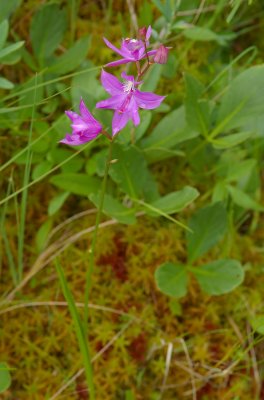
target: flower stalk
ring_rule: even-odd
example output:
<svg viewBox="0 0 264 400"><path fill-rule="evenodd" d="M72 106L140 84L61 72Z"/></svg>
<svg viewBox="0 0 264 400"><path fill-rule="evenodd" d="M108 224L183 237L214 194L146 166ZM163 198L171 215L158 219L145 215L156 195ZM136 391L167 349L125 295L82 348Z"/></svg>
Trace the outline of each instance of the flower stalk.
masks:
<svg viewBox="0 0 264 400"><path fill-rule="evenodd" d="M99 203L96 216L95 228L94 228L92 240L91 245L89 250L90 254L89 261L89 267L86 273L85 293L84 306L84 334L86 338L88 333L88 332L89 302L90 295L92 282L92 276L94 269L95 248L96 246L98 230L104 203L104 199L106 190L107 180L110 166L112 159L112 152L114 139L112 137L109 146L108 155L105 167L104 175L101 189Z"/></svg>

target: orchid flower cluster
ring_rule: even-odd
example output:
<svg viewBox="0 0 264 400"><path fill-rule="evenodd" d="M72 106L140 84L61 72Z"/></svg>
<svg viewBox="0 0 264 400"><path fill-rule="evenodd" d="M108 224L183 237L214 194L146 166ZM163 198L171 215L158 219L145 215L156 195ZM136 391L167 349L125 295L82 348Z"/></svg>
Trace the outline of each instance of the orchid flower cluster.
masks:
<svg viewBox="0 0 264 400"><path fill-rule="evenodd" d="M142 78L152 64L156 63L163 64L167 63L168 53L169 49L162 45L158 49L148 51L149 41L152 31L151 27L138 29L138 39L133 39L127 38L122 40L120 50L104 38L104 42L109 48L122 57L121 59L106 64L105 67L111 67L118 66L122 64L135 63L137 68L137 74L136 78L132 75L128 75L124 72L120 73L123 81L120 81L113 75L107 72L103 69L101 75L101 81L104 89L112 96L105 100L100 101L96 104L96 108L110 109L114 110L114 114L112 122L112 138L125 127L130 119L135 126L140 124L139 108L146 109L156 109L166 97L149 92L143 92L139 90L139 86L143 83ZM96 138L100 133L109 136L102 126L92 115L81 98L80 105L80 115L72 111L65 111L71 122L72 134L67 134L61 142L72 146L84 144ZM144 63L143 67L141 64L142 60Z"/></svg>

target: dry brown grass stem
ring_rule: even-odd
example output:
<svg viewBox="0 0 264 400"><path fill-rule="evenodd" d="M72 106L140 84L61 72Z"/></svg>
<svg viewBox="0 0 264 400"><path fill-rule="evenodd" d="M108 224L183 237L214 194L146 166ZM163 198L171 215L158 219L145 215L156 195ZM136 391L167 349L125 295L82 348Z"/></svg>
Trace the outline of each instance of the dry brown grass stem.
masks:
<svg viewBox="0 0 264 400"><path fill-rule="evenodd" d="M97 211L97 209L95 208L93 209L86 210L74 215L71 217L67 219L55 227L50 233L47 239L47 243L49 243L51 238L60 230L74 221L88 215L95 214Z"/></svg>
<svg viewBox="0 0 264 400"><path fill-rule="evenodd" d="M252 331L249 322L247 322L247 335L249 346L249 353L251 357L252 366L254 379L255 381L255 399L257 400L260 398L260 394L262 385L260 374L258 367L257 359L253 341L252 336Z"/></svg>
<svg viewBox="0 0 264 400"><path fill-rule="evenodd" d="M134 1L132 0L127 0L127 3L130 15L131 20L131 24L136 34L137 34L138 30L138 26L137 17L135 12ZM131 32L131 37L133 34L133 32Z"/></svg>
<svg viewBox="0 0 264 400"><path fill-rule="evenodd" d="M195 25L198 21L200 17L201 13L202 14L206 1L207 0L201 0L200 4L194 17L192 23L193 24Z"/></svg>
<svg viewBox="0 0 264 400"><path fill-rule="evenodd" d="M24 302L13 305L2 310L0 310L0 315L19 309L30 307L36 307L47 306L51 307L55 306L62 307L68 307L68 303L64 301L35 301L31 302ZM122 311L110 307L97 305L95 304L89 303L89 308L102 311L114 313L114 314L123 315L135 320L139 321L139 319L132 315ZM84 307L84 303L77 302L75 303L76 307L82 308Z"/></svg>
<svg viewBox="0 0 264 400"><path fill-rule="evenodd" d="M31 269L25 277L7 296L5 301L9 301L12 300L16 293L22 289L26 285L30 279L34 276L53 260L67 248L72 244L77 241L84 236L94 231L95 227L93 226L76 233L76 234L67 237L66 234L52 244L46 249L41 253L33 265ZM115 220L109 220L104 222L99 225L99 229L119 223Z"/></svg>

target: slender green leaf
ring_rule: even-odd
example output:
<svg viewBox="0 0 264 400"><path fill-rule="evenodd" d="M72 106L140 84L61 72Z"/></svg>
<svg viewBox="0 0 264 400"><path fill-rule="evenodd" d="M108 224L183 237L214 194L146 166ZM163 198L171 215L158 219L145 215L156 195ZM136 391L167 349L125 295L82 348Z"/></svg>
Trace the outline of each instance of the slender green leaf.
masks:
<svg viewBox="0 0 264 400"><path fill-rule="evenodd" d="M5 57L18 50L24 45L24 41L20 41L20 42L15 43L4 48L0 50L0 61Z"/></svg>
<svg viewBox="0 0 264 400"><path fill-rule="evenodd" d="M170 193L167 195L156 200L150 204L154 207L168 214L172 214L180 211L186 207L191 203L199 196L199 192L194 188L187 186L182 189L182 190ZM152 215L158 215L155 212L150 210L148 213Z"/></svg>
<svg viewBox="0 0 264 400"><path fill-rule="evenodd" d="M111 166L110 173L111 177L119 186L122 190L132 198L144 198L148 201L151 201L159 197L156 183L153 178L147 167L147 164L140 150L133 146L127 148L116 143L113 149L113 159L118 160Z"/></svg>
<svg viewBox="0 0 264 400"><path fill-rule="evenodd" d="M227 186L227 187L230 194L234 202L234 203L243 208L247 209L251 209L255 211L264 211L264 207L262 206L249 196L249 195L238 188L230 185Z"/></svg>
<svg viewBox="0 0 264 400"><path fill-rule="evenodd" d="M3 89L12 89L14 86L14 84L10 81L4 78L0 77L0 88Z"/></svg>
<svg viewBox="0 0 264 400"><path fill-rule="evenodd" d="M135 209L128 208L126 207L120 202L119 201L108 194L105 194L104 198L103 213L115 219L121 223L128 224L134 224L136 221L135 213ZM98 193L92 193L94 194L89 195L89 199L98 207L99 206L100 196Z"/></svg>
<svg viewBox="0 0 264 400"><path fill-rule="evenodd" d="M83 359L87 381L90 392L91 399L95 399L94 391L93 376L91 359L88 344L87 338L84 337L83 329L81 319L79 314L72 294L69 288L62 268L57 259L56 260L56 267L60 282L61 287L65 298L68 304L69 309L74 325L74 327L78 341L81 354Z"/></svg>
<svg viewBox="0 0 264 400"><path fill-rule="evenodd" d="M95 193L99 190L100 186L100 181L94 177L89 176L85 174L71 173L62 173L51 177L50 182L61 189L79 195L88 196L93 193Z"/></svg>
<svg viewBox="0 0 264 400"><path fill-rule="evenodd" d="M51 219L47 219L41 226L38 231L36 235L36 245L38 252L40 252L45 248L48 236L52 228L52 226L53 224Z"/></svg>
<svg viewBox="0 0 264 400"><path fill-rule="evenodd" d="M0 24L0 48L1 50L6 41L8 35L8 31L9 25L7 20L3 20Z"/></svg>
<svg viewBox="0 0 264 400"><path fill-rule="evenodd" d="M18 8L22 0L0 0L0 11L1 9L0 16L0 22L4 20L9 18L12 13Z"/></svg>
<svg viewBox="0 0 264 400"><path fill-rule="evenodd" d="M264 65L257 65L246 70L236 77L231 83L228 89L225 93L222 99L218 117L218 124L225 120L227 121L224 128L226 131L234 128L241 127L255 120L259 116L263 115L264 111L264 91L262 90L264 86ZM233 111L237 110L237 112Z"/></svg>
<svg viewBox="0 0 264 400"><path fill-rule="evenodd" d="M76 69L83 61L88 53L90 41L90 37L83 37L75 42L73 46L62 55L56 59L56 60L46 71L59 74L64 74L72 71Z"/></svg>
<svg viewBox="0 0 264 400"><path fill-rule="evenodd" d="M56 196L49 202L48 211L49 216L51 216L53 215L61 208L68 197L70 193L68 192L65 192L61 193Z"/></svg>
<svg viewBox="0 0 264 400"><path fill-rule="evenodd" d="M212 141L213 146L217 149L227 149L235 146L241 143L242 143L251 137L253 132L242 132L240 133L232 134L221 137Z"/></svg>
<svg viewBox="0 0 264 400"><path fill-rule="evenodd" d="M217 34L208 28L204 27L203 27L194 26L184 30L183 33L185 37L194 41L214 41L218 42L223 43L223 40L220 35Z"/></svg>
<svg viewBox="0 0 264 400"><path fill-rule="evenodd" d="M210 113L209 104L207 101L200 99L205 89L203 85L195 78L189 74L185 74L186 96L185 102L186 116L186 120L192 129L201 133L206 137L209 129L210 117Z"/></svg>
<svg viewBox="0 0 264 400"><path fill-rule="evenodd" d="M186 122L185 115L185 111L184 107L181 107L175 110L174 110L164 117L157 125L153 130L150 136L146 137L140 142L140 146L146 155L147 161L152 162L164 159L173 156L173 152L168 151L174 149L177 144L198 136L199 133L194 131L190 129Z"/></svg>
<svg viewBox="0 0 264 400"><path fill-rule="evenodd" d="M33 17L30 29L30 36L34 53L42 66L46 58L52 55L62 41L66 28L66 15L64 11L60 9L59 4L48 4L41 7L38 11Z"/></svg>

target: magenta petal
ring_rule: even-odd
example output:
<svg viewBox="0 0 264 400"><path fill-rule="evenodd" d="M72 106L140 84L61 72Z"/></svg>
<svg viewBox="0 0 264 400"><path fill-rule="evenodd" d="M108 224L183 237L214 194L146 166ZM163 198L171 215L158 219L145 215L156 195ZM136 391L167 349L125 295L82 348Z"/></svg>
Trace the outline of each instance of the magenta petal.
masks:
<svg viewBox="0 0 264 400"><path fill-rule="evenodd" d="M60 143L63 143L68 145L75 146L82 145L94 139L96 137L89 137L89 138L85 136L75 135L76 134L69 135L71 134L66 134L65 138L60 141Z"/></svg>
<svg viewBox="0 0 264 400"><path fill-rule="evenodd" d="M152 33L152 29L151 26L149 26L146 33L146 40L148 41L150 38Z"/></svg>
<svg viewBox="0 0 264 400"><path fill-rule="evenodd" d="M65 113L68 117L69 118L74 122L75 120L79 118L79 115L76 113L72 111L68 110L66 111L65 112Z"/></svg>
<svg viewBox="0 0 264 400"><path fill-rule="evenodd" d="M101 80L102 84L107 92L111 94L112 95L116 95L121 93L119 92L123 92L123 88L122 84L115 76L111 74L106 72L107 71L102 70L101 76Z"/></svg>
<svg viewBox="0 0 264 400"><path fill-rule="evenodd" d="M81 98L80 105L80 111L81 115L71 111L66 111L66 115L72 120L71 128L72 126L72 134L66 134L65 138L59 142L69 145L76 146L81 145L94 139L95 139L102 130L102 126L92 115L88 109L85 105L84 101Z"/></svg>
<svg viewBox="0 0 264 400"><path fill-rule="evenodd" d="M135 60L128 58L124 58L113 62L111 62L105 65L105 67L111 67L120 65L125 64L130 62L134 62Z"/></svg>
<svg viewBox="0 0 264 400"><path fill-rule="evenodd" d="M101 101L96 104L96 108L101 108L114 109L118 109L122 104L125 100L127 96L124 92L123 94L117 95L114 96L108 99Z"/></svg>
<svg viewBox="0 0 264 400"><path fill-rule="evenodd" d="M152 50L147 52L148 56L151 56L156 54L157 52L157 50ZM145 58L146 57L146 53L143 57Z"/></svg>
<svg viewBox="0 0 264 400"><path fill-rule="evenodd" d="M114 114L114 116L112 122L112 127L113 135L116 135L119 131L123 129L127 123L129 119L129 115L127 112L123 113L116 111Z"/></svg>
<svg viewBox="0 0 264 400"><path fill-rule="evenodd" d="M103 39L105 43L109 48L123 57L124 56L122 51L116 47L110 42L105 38L103 38Z"/></svg>
<svg viewBox="0 0 264 400"><path fill-rule="evenodd" d="M165 96L160 96L150 92L142 92L138 90L137 89L134 93L134 97L138 106L139 107L145 109L153 109L158 107L161 103L164 100Z"/></svg>
<svg viewBox="0 0 264 400"><path fill-rule="evenodd" d="M121 74L121 77L125 80L133 82L135 81L135 79L133 75L127 75L125 71L124 70Z"/></svg>
<svg viewBox="0 0 264 400"><path fill-rule="evenodd" d="M139 125L140 121L140 115L139 117L138 107L134 98L131 101L130 108L131 116L133 123L135 126Z"/></svg>
<svg viewBox="0 0 264 400"><path fill-rule="evenodd" d="M81 99L79 107L81 116L85 122L87 122L91 124L95 124L94 123L98 124L98 123L92 115L86 106L82 98Z"/></svg>

